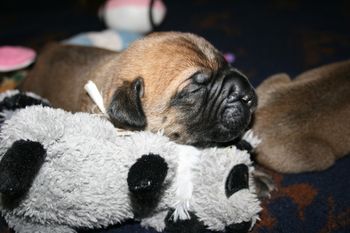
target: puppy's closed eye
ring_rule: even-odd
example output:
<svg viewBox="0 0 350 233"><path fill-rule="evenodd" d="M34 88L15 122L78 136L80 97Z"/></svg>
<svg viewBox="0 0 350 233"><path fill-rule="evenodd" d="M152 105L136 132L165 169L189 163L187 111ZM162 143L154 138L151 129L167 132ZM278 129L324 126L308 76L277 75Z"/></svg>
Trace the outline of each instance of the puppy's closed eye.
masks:
<svg viewBox="0 0 350 233"><path fill-rule="evenodd" d="M199 71L195 73L189 77L190 81L190 83L181 90L175 97L177 99L184 99L187 97L193 97L193 94L202 90L204 90L204 89L206 85L210 80L210 74Z"/></svg>
<svg viewBox="0 0 350 233"><path fill-rule="evenodd" d="M205 86L193 83L190 83L172 98L171 103L172 106L191 105L192 105L201 101L198 101L203 98L199 97L205 92Z"/></svg>

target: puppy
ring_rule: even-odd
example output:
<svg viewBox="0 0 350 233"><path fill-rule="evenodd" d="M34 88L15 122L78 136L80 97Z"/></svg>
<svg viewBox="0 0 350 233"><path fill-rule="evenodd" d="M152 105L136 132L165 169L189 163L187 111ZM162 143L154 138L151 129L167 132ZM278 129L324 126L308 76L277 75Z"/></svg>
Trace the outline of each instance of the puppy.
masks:
<svg viewBox="0 0 350 233"><path fill-rule="evenodd" d="M120 53L94 48L63 45L52 45L45 50L38 60L34 68L21 87L22 91L32 91L47 99L56 107L75 112L80 111L92 112L96 107L84 90L83 86L89 80L93 80L102 92L104 102L107 107L109 118L116 127L132 130L149 130L154 132L162 129L166 135L179 143L189 144L199 146L209 146L232 141L241 135L247 128L257 104L255 91L245 76L226 62L222 54L203 38L189 33L169 32L152 34L132 44L128 49Z"/></svg>
<svg viewBox="0 0 350 233"><path fill-rule="evenodd" d="M47 47L38 59L34 68L20 88L21 90L34 92L49 100L55 107L59 107L72 112L82 111L93 112L97 107L85 92L83 87L88 80L94 81L103 94L103 100L107 108L109 118L116 127L131 130L147 130L155 132L161 130L174 141L199 147L220 146L226 146L234 143L239 147L240 138L249 126L250 121L257 104L257 99L255 91L245 76L226 62L222 54L203 38L189 33L169 32L152 34L131 44L128 49L120 53L89 47L72 46L55 44ZM255 178L259 197L267 197L274 186L269 176L262 172L255 172Z"/></svg>
<svg viewBox="0 0 350 233"><path fill-rule="evenodd" d="M324 66L304 73L292 80L285 74L274 75L261 84L257 89L259 104L255 117L253 129L262 140L257 149L257 161L266 166L280 172L293 173L322 170L331 166L336 160L350 152L350 60Z"/></svg>

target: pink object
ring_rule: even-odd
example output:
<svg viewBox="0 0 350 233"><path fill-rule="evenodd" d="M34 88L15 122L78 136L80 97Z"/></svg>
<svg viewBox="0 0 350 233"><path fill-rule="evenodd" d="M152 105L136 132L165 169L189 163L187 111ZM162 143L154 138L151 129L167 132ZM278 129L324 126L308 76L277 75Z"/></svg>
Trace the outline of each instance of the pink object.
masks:
<svg viewBox="0 0 350 233"><path fill-rule="evenodd" d="M17 46L3 46L1 47L0 48L0 72L7 72L16 70L24 68L31 64L34 60L36 56L36 54L34 50L28 48Z"/></svg>
<svg viewBox="0 0 350 233"><path fill-rule="evenodd" d="M235 55L232 53L225 53L224 56L227 62L230 63L234 63L236 59Z"/></svg>

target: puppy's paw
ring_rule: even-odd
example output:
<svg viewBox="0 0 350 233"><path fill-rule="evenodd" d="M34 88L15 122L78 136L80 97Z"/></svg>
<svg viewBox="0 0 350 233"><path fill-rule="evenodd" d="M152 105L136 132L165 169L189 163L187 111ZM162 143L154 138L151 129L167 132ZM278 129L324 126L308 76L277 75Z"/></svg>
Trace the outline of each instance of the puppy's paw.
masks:
<svg viewBox="0 0 350 233"><path fill-rule="evenodd" d="M271 176L266 173L258 169L254 171L253 176L256 187L256 191L259 198L260 199L266 198L270 198L271 196L271 192L276 189L274 182Z"/></svg>

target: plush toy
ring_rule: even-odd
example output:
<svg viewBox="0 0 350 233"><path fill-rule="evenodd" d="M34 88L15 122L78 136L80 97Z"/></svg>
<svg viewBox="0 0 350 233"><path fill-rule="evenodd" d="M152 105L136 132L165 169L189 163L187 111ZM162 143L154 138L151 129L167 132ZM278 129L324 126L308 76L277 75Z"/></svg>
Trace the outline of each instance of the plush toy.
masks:
<svg viewBox="0 0 350 233"><path fill-rule="evenodd" d="M169 233L174 232L201 232L205 229L229 232L247 232L255 223L261 210L259 201L255 193L255 186L252 178L253 166L248 152L232 147L199 150L191 146L175 144L160 133L137 132L126 135L120 135L109 121L98 116L85 113L71 113L43 106L31 106L14 112L2 125L0 137L0 190L1 194L0 209L9 226L19 233L71 233L81 229L100 228L119 223L132 218L140 220L143 227L151 227L159 231L165 230ZM29 97L28 103L45 105L47 101ZM244 138L255 146L258 140L249 132ZM7 102L11 102L24 93L15 93L6 96Z"/></svg>
<svg viewBox="0 0 350 233"><path fill-rule="evenodd" d="M161 23L165 16L166 8L162 0L108 0L103 8L101 14L106 24L109 29L125 31L135 32L143 34L150 32L153 28Z"/></svg>
<svg viewBox="0 0 350 233"><path fill-rule="evenodd" d="M35 51L29 48L18 46L0 46L0 72L8 72L17 70L22 69L30 65L34 60L36 56L36 55Z"/></svg>
<svg viewBox="0 0 350 233"><path fill-rule="evenodd" d="M153 27L159 25L165 17L166 9L164 3L160 0L108 0L100 11L101 18L103 19L108 29L106 30L95 32L88 32L79 34L65 41L65 43L79 45L91 46L103 48L116 51L120 51L126 48L132 42L143 37L147 33L153 30Z"/></svg>
<svg viewBox="0 0 350 233"><path fill-rule="evenodd" d="M35 51L29 48L24 47L20 46L0 46L0 92L7 91L7 90L15 88L22 79L26 76L26 72L25 68L26 68L34 62L36 55Z"/></svg>
<svg viewBox="0 0 350 233"><path fill-rule="evenodd" d="M28 106L36 105L49 106L49 101L33 93L28 92L26 93L22 93L17 90L9 90L0 94L0 127L5 120L10 119L13 114L20 109L24 108Z"/></svg>

